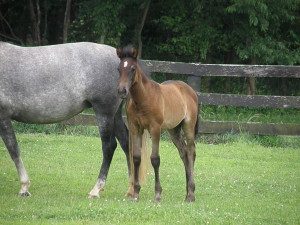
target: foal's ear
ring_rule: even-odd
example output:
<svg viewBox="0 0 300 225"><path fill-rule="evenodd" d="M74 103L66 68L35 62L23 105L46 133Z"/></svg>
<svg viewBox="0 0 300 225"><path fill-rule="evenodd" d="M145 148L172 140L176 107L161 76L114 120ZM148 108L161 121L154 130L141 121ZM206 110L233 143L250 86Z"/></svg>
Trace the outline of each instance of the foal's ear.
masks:
<svg viewBox="0 0 300 225"><path fill-rule="evenodd" d="M135 59L137 59L138 54L138 50L136 48L132 48L132 57Z"/></svg>
<svg viewBox="0 0 300 225"><path fill-rule="evenodd" d="M122 48L117 48L116 51L117 54L120 59L122 58Z"/></svg>

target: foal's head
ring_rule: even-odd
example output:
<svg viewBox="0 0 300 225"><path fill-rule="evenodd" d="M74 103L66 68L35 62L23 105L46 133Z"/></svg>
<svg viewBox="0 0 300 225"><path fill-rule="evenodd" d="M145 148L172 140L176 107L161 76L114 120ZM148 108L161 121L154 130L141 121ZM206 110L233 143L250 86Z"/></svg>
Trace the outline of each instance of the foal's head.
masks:
<svg viewBox="0 0 300 225"><path fill-rule="evenodd" d="M125 46L127 47L117 49L117 54L121 61L120 62L118 69L120 75L118 83L118 94L119 94L121 98L126 98L129 92L130 87L134 84L137 65L137 60L138 50L131 46Z"/></svg>

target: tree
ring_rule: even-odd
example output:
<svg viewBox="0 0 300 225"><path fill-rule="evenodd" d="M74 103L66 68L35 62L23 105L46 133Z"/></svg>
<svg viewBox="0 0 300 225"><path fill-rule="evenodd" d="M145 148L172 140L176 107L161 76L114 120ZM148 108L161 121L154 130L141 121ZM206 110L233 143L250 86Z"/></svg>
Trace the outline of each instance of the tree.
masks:
<svg viewBox="0 0 300 225"><path fill-rule="evenodd" d="M94 0L82 0L77 2L78 13L76 18L70 27L70 39L73 41L89 41L108 44L110 45L117 46L119 45L121 36L126 26L123 21L120 15L124 6L123 1L119 0L110 1L106 0L102 1Z"/></svg>
<svg viewBox="0 0 300 225"><path fill-rule="evenodd" d="M39 2L39 0L29 0L28 5L29 3L30 16L31 20L32 36L33 43L36 45L41 45L41 35L40 30L41 14Z"/></svg>
<svg viewBox="0 0 300 225"><path fill-rule="evenodd" d="M72 0L67 0L66 2L66 6L64 19L63 32L63 43L66 43L67 41L68 35L68 31L70 23L70 16L71 4Z"/></svg>
<svg viewBox="0 0 300 225"><path fill-rule="evenodd" d="M132 43L137 46L138 46L138 58L140 58L142 54L142 32L145 22L148 12L151 0L145 0L140 4L137 21L135 26L134 33L132 40Z"/></svg>
<svg viewBox="0 0 300 225"><path fill-rule="evenodd" d="M255 0L233 0L231 4L226 9L227 13L231 16L231 23L235 25L233 28L232 33L237 39L235 42L235 50L240 62L249 64L255 64L258 62L261 64L294 64L299 63L299 50L295 50L292 46L299 37L295 39L295 34L292 28L295 21L295 10L299 7L298 0L277 1ZM255 78L248 78L248 94L255 94Z"/></svg>

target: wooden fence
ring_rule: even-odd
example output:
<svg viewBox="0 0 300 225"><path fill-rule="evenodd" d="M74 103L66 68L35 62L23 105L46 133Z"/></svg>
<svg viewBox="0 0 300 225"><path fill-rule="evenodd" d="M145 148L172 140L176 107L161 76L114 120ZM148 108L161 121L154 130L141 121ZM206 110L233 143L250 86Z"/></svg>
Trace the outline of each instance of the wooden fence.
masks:
<svg viewBox="0 0 300 225"><path fill-rule="evenodd" d="M300 109L300 96L274 96L252 95L216 94L218 93L201 93L199 89L200 88L199 81L201 77L206 76L244 77L254 77L258 78L267 77L296 78L300 78L300 66L265 65L243 65L209 64L186 63L148 60L142 60L141 62L142 66L148 74L155 72L175 74L180 74L188 76L188 83L197 91L199 98L199 104L204 105L240 106L243 107L259 107L282 108L293 108ZM200 121L199 126L199 132L209 134L217 134L229 132L247 132L252 134L269 135L300 135L300 124L286 124L242 122L230 121ZM79 115L65 122L65 124L76 124L95 125L95 118L91 115ZM300 81L296 79L298 83Z"/></svg>

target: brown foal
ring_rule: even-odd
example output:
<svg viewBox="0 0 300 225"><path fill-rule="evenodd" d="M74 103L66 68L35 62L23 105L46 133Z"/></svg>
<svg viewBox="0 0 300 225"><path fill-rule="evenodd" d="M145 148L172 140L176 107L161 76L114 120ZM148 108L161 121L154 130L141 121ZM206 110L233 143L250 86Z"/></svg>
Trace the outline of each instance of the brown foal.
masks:
<svg viewBox="0 0 300 225"><path fill-rule="evenodd" d="M160 202L162 189L160 184L159 169L160 164L159 145L161 131L164 129L168 130L172 140L179 152L181 158L184 164L186 175L186 201L191 202L195 201L194 163L196 155L195 150L195 136L198 129L198 100L197 95L193 89L182 81L167 81L160 84L148 78L144 73L138 63L137 58L137 50L130 46L121 49L117 49L117 53L121 61L118 68L120 74L118 86L118 92L121 98L127 98L126 108L131 144L130 150L132 159L133 166L132 176L133 174L133 193L129 194L136 200L138 200L140 191L139 170L141 162L142 136L145 130L149 131L152 141L151 163L154 169L155 177L155 200Z"/></svg>

